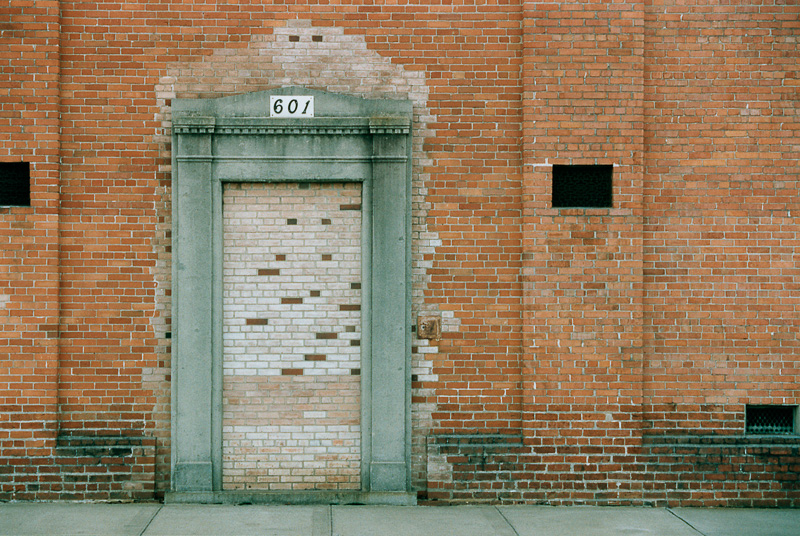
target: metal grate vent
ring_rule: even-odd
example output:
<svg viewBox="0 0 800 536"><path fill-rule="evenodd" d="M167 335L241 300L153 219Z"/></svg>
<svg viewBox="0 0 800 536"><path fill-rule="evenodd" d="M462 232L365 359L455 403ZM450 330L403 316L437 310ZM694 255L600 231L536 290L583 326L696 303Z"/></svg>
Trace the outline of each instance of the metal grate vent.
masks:
<svg viewBox="0 0 800 536"><path fill-rule="evenodd" d="M796 408L792 406L746 406L746 432L749 434L791 434L795 433L795 416Z"/></svg>

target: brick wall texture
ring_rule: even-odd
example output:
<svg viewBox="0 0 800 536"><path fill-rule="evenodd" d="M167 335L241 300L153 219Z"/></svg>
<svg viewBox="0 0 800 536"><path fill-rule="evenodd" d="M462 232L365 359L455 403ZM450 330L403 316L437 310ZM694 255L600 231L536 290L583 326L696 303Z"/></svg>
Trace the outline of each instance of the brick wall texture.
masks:
<svg viewBox="0 0 800 536"><path fill-rule="evenodd" d="M800 405L800 195L800 5L782 0L688 1L561 1L287 2L0 0L0 162L31 162L31 207L0 207L0 500L162 498L170 483L171 101L176 98L211 98L295 85L368 98L408 99L413 102L412 240L413 314L442 319L440 339L413 339L411 487L423 501L748 506L800 506L800 440L797 435L760 437L745 434L745 405ZM357 254L311 245L304 277L337 265L332 282L294 280L289 272L302 264L300 234L333 232L357 251L360 211L340 211L335 205L358 205L359 187L340 185L230 185L226 190L226 249L224 473L226 489L359 488L359 359L360 315L358 290L337 284L359 282ZM552 208L551 175L553 164L613 164L613 208ZM325 318L287 344L264 334L302 328L311 304ZM342 397L336 411L315 400L324 390ZM237 242L248 226L260 228L251 247ZM252 293L254 309L241 308L236 293Z"/></svg>

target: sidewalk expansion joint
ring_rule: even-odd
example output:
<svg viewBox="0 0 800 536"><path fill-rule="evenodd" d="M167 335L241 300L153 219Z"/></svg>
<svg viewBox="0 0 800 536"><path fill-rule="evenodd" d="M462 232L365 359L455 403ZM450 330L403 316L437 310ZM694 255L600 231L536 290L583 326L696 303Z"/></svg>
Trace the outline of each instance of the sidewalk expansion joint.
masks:
<svg viewBox="0 0 800 536"><path fill-rule="evenodd" d="M515 528L506 517L499 508L499 507L495 505L494 508L506 523L513 532L514 536L520 536L518 532L517 532Z"/></svg>
<svg viewBox="0 0 800 536"><path fill-rule="evenodd" d="M153 514L147 523L143 528L139 535L139 536L143 536L147 531L147 530L152 523L155 518L160 512L163 507L163 504L158 506L158 508Z"/></svg>
<svg viewBox="0 0 800 536"><path fill-rule="evenodd" d="M690 523L684 519L670 508L666 508L666 511L678 519L682 522L700 535L703 536L708 536L695 527Z"/></svg>

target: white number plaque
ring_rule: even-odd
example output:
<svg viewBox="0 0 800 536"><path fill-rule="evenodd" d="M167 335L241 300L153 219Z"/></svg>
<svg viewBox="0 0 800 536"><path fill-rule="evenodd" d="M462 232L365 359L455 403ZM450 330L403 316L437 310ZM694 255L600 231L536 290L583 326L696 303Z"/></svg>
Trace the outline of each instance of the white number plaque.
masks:
<svg viewBox="0 0 800 536"><path fill-rule="evenodd" d="M270 117L281 117L285 118L298 117L314 117L314 96L270 96Z"/></svg>

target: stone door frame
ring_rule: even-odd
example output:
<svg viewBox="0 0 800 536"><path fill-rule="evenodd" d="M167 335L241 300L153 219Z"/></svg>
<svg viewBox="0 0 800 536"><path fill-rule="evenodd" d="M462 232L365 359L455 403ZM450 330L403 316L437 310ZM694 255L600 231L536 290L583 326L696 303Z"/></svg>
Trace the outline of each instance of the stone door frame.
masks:
<svg viewBox="0 0 800 536"><path fill-rule="evenodd" d="M222 492L222 191L224 182L362 182L362 389L361 393L362 459L362 490L358 492L247 492L246 501L339 502L413 502L410 486L410 390L411 304L410 261L411 101L399 100L370 100L295 87L214 99L177 99L172 101L172 189L173 223L171 492L166 497L172 501L236 501L237 492ZM269 102L272 95L314 96L316 113L314 118L269 118Z"/></svg>

